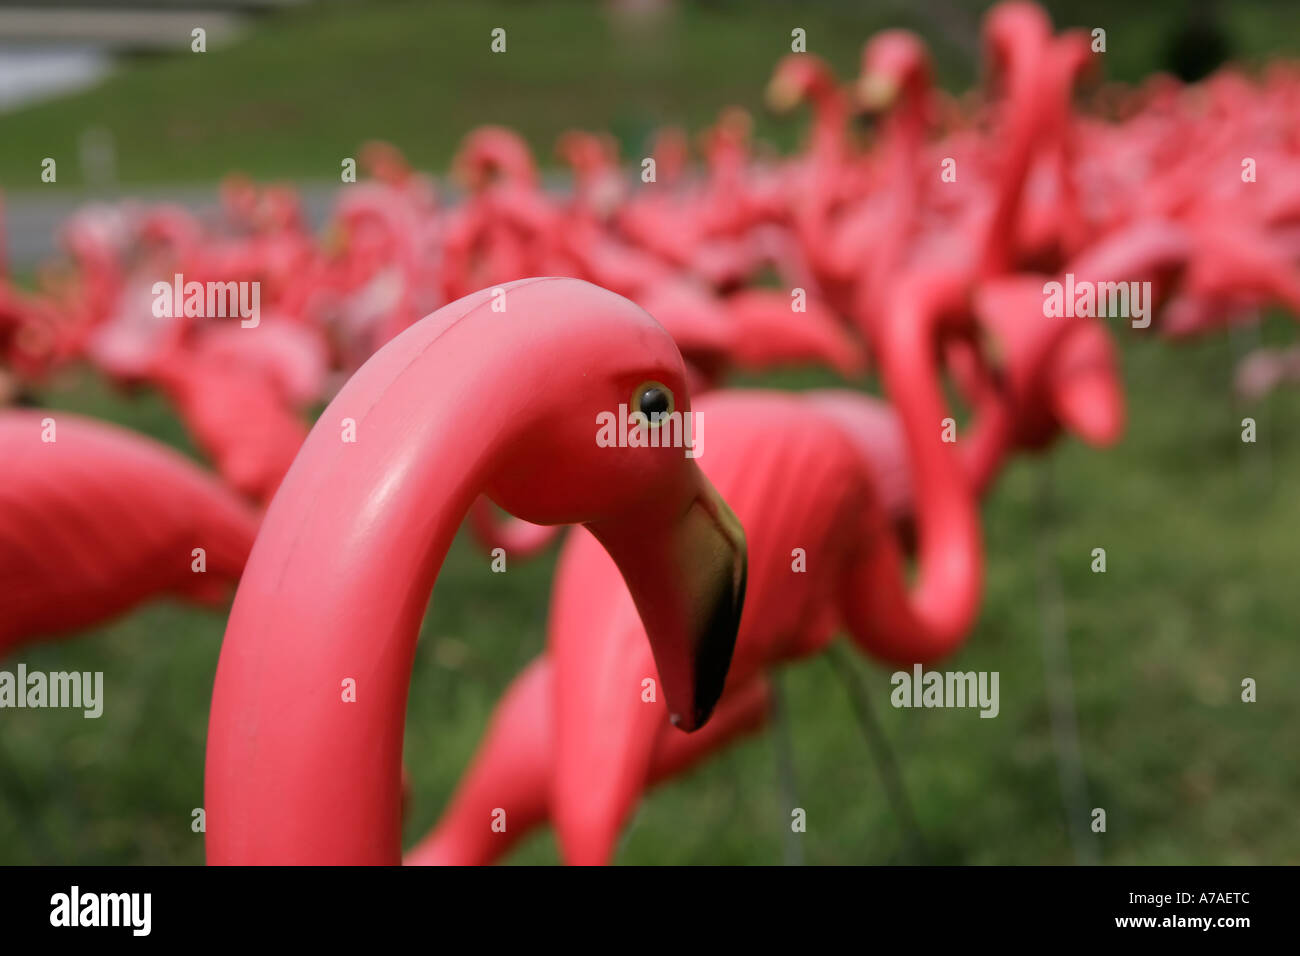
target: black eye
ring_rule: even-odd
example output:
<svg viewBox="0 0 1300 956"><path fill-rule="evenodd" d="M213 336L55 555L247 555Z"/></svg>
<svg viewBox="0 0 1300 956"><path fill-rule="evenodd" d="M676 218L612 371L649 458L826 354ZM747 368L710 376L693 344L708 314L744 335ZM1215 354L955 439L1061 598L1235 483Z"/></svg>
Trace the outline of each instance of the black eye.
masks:
<svg viewBox="0 0 1300 956"><path fill-rule="evenodd" d="M668 415L674 410L674 401L672 392L665 386L657 382L647 382L637 388L634 393L633 409L643 414L652 426L657 425L663 417Z"/></svg>

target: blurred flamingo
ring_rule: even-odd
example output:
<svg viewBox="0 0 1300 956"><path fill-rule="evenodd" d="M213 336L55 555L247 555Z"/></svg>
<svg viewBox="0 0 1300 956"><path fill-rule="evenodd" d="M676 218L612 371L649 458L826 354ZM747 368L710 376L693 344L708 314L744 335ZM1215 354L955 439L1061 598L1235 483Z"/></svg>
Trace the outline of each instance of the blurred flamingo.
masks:
<svg viewBox="0 0 1300 956"><path fill-rule="evenodd" d="M242 569L259 525L256 513L212 476L164 445L117 427L55 410L0 410L0 457L5 463L5 481L0 483L0 655L31 639L57 636L106 623L146 600L169 595L209 605L226 600Z"/></svg>

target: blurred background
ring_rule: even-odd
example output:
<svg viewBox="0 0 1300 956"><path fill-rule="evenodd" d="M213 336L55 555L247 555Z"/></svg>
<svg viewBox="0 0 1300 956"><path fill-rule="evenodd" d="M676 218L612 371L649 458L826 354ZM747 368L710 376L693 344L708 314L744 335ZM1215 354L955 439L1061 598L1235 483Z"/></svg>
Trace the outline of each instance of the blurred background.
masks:
<svg viewBox="0 0 1300 956"><path fill-rule="evenodd" d="M889 668L824 656L785 669L782 683L794 771L782 783L772 732L751 738L646 798L619 851L619 863L777 863L789 859L787 786L809 814L799 848L804 863L1300 863L1300 768L1291 756L1300 732L1300 651L1295 644L1300 395L1285 388L1246 408L1231 390L1235 364L1251 347L1294 340L1292 320L1274 314L1255 327L1175 345L1118 331L1131 419L1124 441L1103 453L1064 441L1046 458L1017 458L983 506L989 575L979 628L945 669L1001 672L1001 716L981 721L973 711L890 709ZM756 139L786 153L800 141L807 119L767 115L762 92L796 25L807 30L808 46L848 79L871 32L894 25L916 30L930 45L941 86L957 92L978 83L980 2L709 2L646 4L248 0L107 1L0 3L0 167L12 271L23 284L55 249L59 222L91 199L131 196L212 205L220 178L233 171L299 186L312 216L321 217L337 188L339 163L369 139L393 142L417 168L442 176L465 133L486 122L511 126L527 137L543 167L555 167L554 140L569 127L611 130L627 158L644 155L654 129L671 122L699 132L733 103L753 112ZM191 810L202 805L205 725L224 614L158 601L98 631L23 648L0 668L104 671L105 714L92 722L75 711L0 711L0 863L202 863L202 836L191 831ZM554 553L497 575L467 540L458 540L439 579L415 664L404 757L411 779L407 842L432 825L474 749L500 691L542 647ZM1227 59L1256 65L1300 47L1300 6L1261 1L1139 3L1046 3L1056 25L1107 29L1106 76L1131 83L1162 69L1195 80ZM162 397L121 393L74 369L41 387L38 401L124 424L199 457ZM1052 730L1051 628L1066 635L1082 782L1060 774L1060 749L1072 745ZM847 686L864 691L912 806L914 829L892 807ZM1066 805L1106 808L1108 832L1072 838ZM510 858L515 863L555 862L553 838L542 831ZM829 375L797 371L748 381L796 389L834 383ZM490 30L508 29L508 54L487 55ZM40 160L60 156L58 184L40 183ZM1240 703L1242 678L1258 680L1259 703ZM1260 423L1256 445L1239 440L1245 414ZM190 52L192 28L207 30L207 53ZM1095 547L1107 549L1107 574L1089 571Z"/></svg>

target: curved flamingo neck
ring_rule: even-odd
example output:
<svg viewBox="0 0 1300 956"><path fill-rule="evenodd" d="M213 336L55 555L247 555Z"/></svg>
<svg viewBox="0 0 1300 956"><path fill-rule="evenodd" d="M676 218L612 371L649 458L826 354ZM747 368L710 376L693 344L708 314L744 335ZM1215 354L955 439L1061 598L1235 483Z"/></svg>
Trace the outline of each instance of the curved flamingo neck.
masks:
<svg viewBox="0 0 1300 956"><path fill-rule="evenodd" d="M891 323L899 364L886 363L885 377L902 422L915 477L918 506L919 555L922 570L913 593L914 602L922 618L933 609L930 625L937 631L959 629L963 636L970 621L958 613L959 623L950 623L949 614L966 604L960 597L970 592L972 584L964 564L944 559L956 553L979 554L977 529L972 501L961 473L955 449L943 440L943 423L949 411L941 389L935 357L941 327L949 315L960 314L965 305L964 285L958 278L946 275L928 278L919 288L906 288L899 298L902 311L899 321Z"/></svg>
<svg viewBox="0 0 1300 956"><path fill-rule="evenodd" d="M871 580L856 582L858 591L876 589L869 628L873 651L896 661L924 661L954 649L968 633L978 610L982 581L980 528L970 485L955 448L943 440L948 409L941 390L934 349L945 322L964 308L964 283L959 275L934 274L912 279L900 287L893 304L897 320L887 324L888 349L882 353L882 377L902 423L914 484L918 537L918 577L908 593L892 538L884 547L891 552L883 560L865 565Z"/></svg>
<svg viewBox="0 0 1300 956"><path fill-rule="evenodd" d="M969 436L960 446L963 468L971 494L978 499L985 495L998 475L1013 445L1015 437L1015 422L1007 402L999 396L991 396L979 404L979 412L972 423Z"/></svg>
<svg viewBox="0 0 1300 956"><path fill-rule="evenodd" d="M843 154L845 139L845 125L848 119L848 107L845 95L836 85L830 74L820 74L808 89L808 97L812 110L812 123L810 128L809 151L815 163L823 164L838 163Z"/></svg>
<svg viewBox="0 0 1300 956"><path fill-rule="evenodd" d="M922 160L922 153L928 129L929 84L918 78L915 88L910 84L905 89L901 101L885 120L884 136L886 144L886 183L898 185L893 201L896 206L892 219L896 240L887 246L891 258L897 256L906 238L915 231L917 214L923 192L924 164Z"/></svg>
<svg viewBox="0 0 1300 956"><path fill-rule="evenodd" d="M1051 124L1055 157L1055 175L1059 183L1062 210L1063 254L1070 255L1084 244L1089 229L1082 206L1076 171L1077 158L1079 153L1078 137L1072 128L1071 99L1076 86L1091 65L1091 51L1089 42L1083 35L1071 33L1060 38L1055 46L1056 54L1053 58L1053 100L1049 107L1052 111Z"/></svg>
<svg viewBox="0 0 1300 956"><path fill-rule="evenodd" d="M884 141L884 180L880 189L888 190L896 207L891 220L898 231L893 245L901 247L905 237L913 232L922 190L922 148L926 139L926 120L923 109L915 98L909 95L885 118Z"/></svg>
<svg viewBox="0 0 1300 956"><path fill-rule="evenodd" d="M980 273L985 276L1006 273L1013 264L1016 226L1019 220L1024 185L1037 144L1036 138L1045 101L1051 97L1051 83L1041 87L1045 42L1034 39L1019 46L1009 65L1007 91L1001 112L1003 119L1001 137L1006 143L1003 161L998 176L995 203L980 242Z"/></svg>
<svg viewBox="0 0 1300 956"><path fill-rule="evenodd" d="M889 112L884 124L886 137L894 146L896 152L895 161L906 160L915 160L927 131L932 89L928 76L919 74L904 83L897 106Z"/></svg>
<svg viewBox="0 0 1300 956"><path fill-rule="evenodd" d="M206 769L207 847L210 863L397 863L400 858L400 769L405 710L417 635L438 570L462 519L510 436L514 409L499 399L519 387L519 361L530 336L518 328L527 318L489 311L486 291L447 309L442 320L415 324L373 357L335 398L313 430L267 512L232 610L214 687ZM485 321L505 330L491 333L504 359L482 366ZM355 420L355 442L343 441L345 419Z"/></svg>

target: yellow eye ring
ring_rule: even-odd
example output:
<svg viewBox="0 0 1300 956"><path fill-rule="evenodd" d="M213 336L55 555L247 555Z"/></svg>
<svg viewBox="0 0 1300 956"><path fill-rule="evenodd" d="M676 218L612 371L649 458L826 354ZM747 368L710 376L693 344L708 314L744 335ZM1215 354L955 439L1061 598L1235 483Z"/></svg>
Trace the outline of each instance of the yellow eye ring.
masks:
<svg viewBox="0 0 1300 956"><path fill-rule="evenodd" d="M675 411L675 399L672 390L658 381L648 380L633 390L630 406L632 414L643 416L649 428L658 428Z"/></svg>

